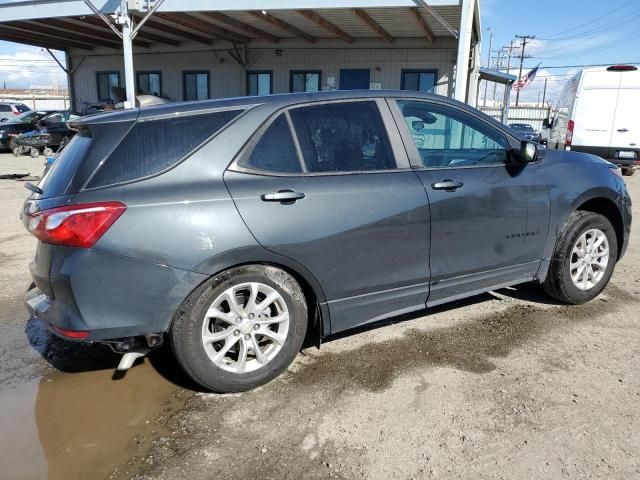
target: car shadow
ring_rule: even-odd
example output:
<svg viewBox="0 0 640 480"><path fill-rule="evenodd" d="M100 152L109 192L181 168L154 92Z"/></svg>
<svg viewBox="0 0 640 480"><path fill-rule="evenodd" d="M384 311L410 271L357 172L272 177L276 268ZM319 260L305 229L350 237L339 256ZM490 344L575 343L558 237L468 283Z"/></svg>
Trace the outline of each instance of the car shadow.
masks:
<svg viewBox="0 0 640 480"><path fill-rule="evenodd" d="M31 317L26 324L25 333L30 344L51 367L66 373L76 373L100 370L113 370L113 380L126 379L126 373L115 371L122 355L114 353L107 345L96 343L88 343L67 341L52 334L40 320ZM420 318L428 315L450 311L479 304L487 301L499 299L503 296L521 300L550 305L561 305L545 294L538 284L528 283L497 290L499 296L490 292L477 295L464 299L375 322L331 335L323 339L321 343L327 343L384 327ZM182 388L193 391L203 391L201 387L191 380L176 361L166 341L163 346L151 352L145 357L156 372L170 382ZM303 349L315 346L311 341L303 344ZM142 361L138 360L133 368Z"/></svg>

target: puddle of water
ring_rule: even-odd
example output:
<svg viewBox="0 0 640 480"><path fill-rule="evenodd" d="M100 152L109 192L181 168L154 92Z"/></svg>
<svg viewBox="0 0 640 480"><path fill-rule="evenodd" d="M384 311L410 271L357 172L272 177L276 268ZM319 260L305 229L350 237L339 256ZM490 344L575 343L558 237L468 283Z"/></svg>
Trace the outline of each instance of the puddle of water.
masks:
<svg viewBox="0 0 640 480"><path fill-rule="evenodd" d="M2 478L65 480L92 478L104 478L119 465L137 453L139 443L146 444L155 436L163 433L163 425L153 421L164 412L173 411L181 406L174 395L177 388L153 369L146 360L145 364L137 365L121 380L112 380L113 370L103 370L75 373L66 373L52 370L38 381L24 384L0 392L0 468Z"/></svg>

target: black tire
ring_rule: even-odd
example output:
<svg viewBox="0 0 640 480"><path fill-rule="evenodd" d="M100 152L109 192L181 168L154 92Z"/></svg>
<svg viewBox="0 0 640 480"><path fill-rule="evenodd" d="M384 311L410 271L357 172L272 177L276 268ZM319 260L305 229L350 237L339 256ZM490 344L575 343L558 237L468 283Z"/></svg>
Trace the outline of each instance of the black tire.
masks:
<svg viewBox="0 0 640 480"><path fill-rule="evenodd" d="M618 246L616 233L610 221L605 217L597 213L585 211L577 211L571 215L558 239L547 276L543 284L545 291L553 298L569 304L581 304L591 300L601 293L609 281L614 269L618 256ZM581 235L589 229L599 229L605 234L609 247L609 255L608 262L602 277L594 286L586 290L579 289L572 281L570 271L570 264L573 247Z"/></svg>
<svg viewBox="0 0 640 480"><path fill-rule="evenodd" d="M635 171L635 169L633 168L624 168L624 167L620 170L622 170L622 174L625 176L630 176L634 175Z"/></svg>
<svg viewBox="0 0 640 480"><path fill-rule="evenodd" d="M187 374L196 382L208 390L219 393L241 392L253 389L270 381L286 370L301 349L306 334L308 315L305 297L299 284L291 275L275 267L263 265L248 265L230 269L214 277L196 289L183 303L174 318L169 337L171 347L178 362ZM233 373L219 367L209 357L202 342L202 330L207 310L215 299L231 286L243 284L247 282L256 282L264 284L276 290L285 302L289 313L289 324L287 336L280 350L270 362L255 370L244 373Z"/></svg>

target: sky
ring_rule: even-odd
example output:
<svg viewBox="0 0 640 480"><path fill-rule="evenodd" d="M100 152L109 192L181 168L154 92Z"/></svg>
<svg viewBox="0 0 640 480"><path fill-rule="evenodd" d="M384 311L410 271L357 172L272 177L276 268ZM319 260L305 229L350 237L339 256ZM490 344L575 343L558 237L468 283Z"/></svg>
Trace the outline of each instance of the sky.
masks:
<svg viewBox="0 0 640 480"><path fill-rule="evenodd" d="M521 93L521 101L536 101L543 90L545 77L547 81L547 99L555 99L565 81L578 71L581 67L561 68L551 68L556 67L591 64L640 63L640 0L533 0L526 2L519 0L479 0L483 32L482 65L486 67L490 39L493 32L491 57L495 57L501 47L509 46L511 39L516 46L520 42L514 35L536 35L524 52L532 57L525 60L523 74L540 63L537 79ZM67 82L65 75L44 49L0 41L0 89L5 81L7 88L22 88ZM513 58L511 73L518 73L519 61ZM493 90L489 89L488 98L492 98ZM63 55L58 52L58 56L63 60ZM502 66L506 69L506 58ZM516 48L513 55L519 55Z"/></svg>
<svg viewBox="0 0 640 480"><path fill-rule="evenodd" d="M521 40L515 39L515 35L535 35L534 39L526 46L525 55L532 55L524 63L523 75L532 68L540 64L536 79L521 92L521 101L537 101L539 93L542 97L545 78L547 82L547 99L555 100L566 80L579 71L581 67L561 68L556 67L581 65L631 63L640 64L640 0L537 0L526 2L515 0L480 0L481 21L483 31L482 54L482 65L486 66L490 40L493 32L492 52L491 56L496 58L498 49L509 46L513 39L515 45L520 45ZM511 74L519 75L519 58L512 60ZM487 98L491 101L493 92L490 88ZM514 55L520 56L520 49L514 49ZM502 66L506 69L507 63L505 58Z"/></svg>

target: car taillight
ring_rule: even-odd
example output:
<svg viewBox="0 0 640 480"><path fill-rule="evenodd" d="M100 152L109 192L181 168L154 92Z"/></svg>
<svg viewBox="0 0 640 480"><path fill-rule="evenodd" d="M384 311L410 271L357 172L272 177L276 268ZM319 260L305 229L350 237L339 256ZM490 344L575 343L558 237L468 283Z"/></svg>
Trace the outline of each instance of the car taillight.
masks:
<svg viewBox="0 0 640 480"><path fill-rule="evenodd" d="M569 120L568 122L566 135L565 142L565 146L571 146L572 142L573 135L574 129L575 124L573 120Z"/></svg>
<svg viewBox="0 0 640 480"><path fill-rule="evenodd" d="M45 243L74 247L91 248L95 243L126 210L126 205L119 202L100 202L94 203L79 204L43 210L29 216L27 226L29 232Z"/></svg>
<svg viewBox="0 0 640 480"><path fill-rule="evenodd" d="M17 111L14 111L13 114L17 116L18 114L19 116L21 112Z"/></svg>

